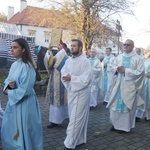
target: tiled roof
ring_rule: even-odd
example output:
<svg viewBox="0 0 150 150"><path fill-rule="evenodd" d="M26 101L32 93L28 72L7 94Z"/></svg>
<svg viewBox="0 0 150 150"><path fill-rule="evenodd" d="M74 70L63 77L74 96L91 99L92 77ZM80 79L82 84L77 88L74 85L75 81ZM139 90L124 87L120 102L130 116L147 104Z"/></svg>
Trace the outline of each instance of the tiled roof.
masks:
<svg viewBox="0 0 150 150"><path fill-rule="evenodd" d="M28 6L21 12L19 12L14 15L11 19L6 22L9 23L17 24L28 25L34 26L47 27L63 28L67 29L76 30L77 27L75 26L73 22L71 22L68 16L63 14L61 11L53 9L47 9L30 6ZM97 22L97 30L98 30L102 29L103 31L108 32L112 35L115 35L115 32L109 28L98 21Z"/></svg>
<svg viewBox="0 0 150 150"><path fill-rule="evenodd" d="M52 26L52 23L49 22L49 18L48 20L47 18L54 15L51 15L55 12L54 11L46 9L36 7L28 6L21 12L19 12L14 15L11 19L7 21L7 23L20 24L26 25L30 25L39 26L48 27Z"/></svg>

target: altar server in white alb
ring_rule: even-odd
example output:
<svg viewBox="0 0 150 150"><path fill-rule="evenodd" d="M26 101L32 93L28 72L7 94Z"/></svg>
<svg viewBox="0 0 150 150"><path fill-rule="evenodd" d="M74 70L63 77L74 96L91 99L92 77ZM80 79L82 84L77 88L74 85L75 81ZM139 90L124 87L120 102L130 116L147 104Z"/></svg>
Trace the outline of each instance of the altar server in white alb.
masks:
<svg viewBox="0 0 150 150"><path fill-rule="evenodd" d="M73 39L71 45L71 51L72 57L66 60L65 64L61 71L62 75L62 81L65 86L67 90L68 96L68 100L69 120L70 118L69 124L67 128L67 133L66 131L67 136L64 142L65 148L66 149L75 149L76 146L86 142L87 134L87 127L89 114L90 96L90 92L92 77L92 73L91 66L89 61L83 53L82 55L82 44L81 40Z"/></svg>
<svg viewBox="0 0 150 150"><path fill-rule="evenodd" d="M90 52L90 56L89 60L91 64L93 73L93 80L91 89L90 104L91 107L96 107L97 105L98 98L99 86L100 81L101 77L101 73L102 67L100 60L96 57L96 53L97 54L95 49L93 47Z"/></svg>
<svg viewBox="0 0 150 150"><path fill-rule="evenodd" d="M143 61L141 57L137 55L135 51L133 51L134 46L134 42L132 40L128 39L129 40L126 40L123 46L124 46L124 53L119 55L116 60L116 65L114 71L116 75L116 80L113 88L110 94L109 102L108 103L107 108L110 108L110 119L112 124L111 131L128 132L130 132L131 128L135 128L135 115L137 106L139 106L143 104L143 93L142 91L144 83L144 65Z"/></svg>
<svg viewBox="0 0 150 150"><path fill-rule="evenodd" d="M145 120L150 120L150 58L148 58L145 62L145 85L143 89L144 93L144 106L143 104L140 108L139 106L136 113L136 118L137 116L136 120L139 121L137 120L145 118Z"/></svg>

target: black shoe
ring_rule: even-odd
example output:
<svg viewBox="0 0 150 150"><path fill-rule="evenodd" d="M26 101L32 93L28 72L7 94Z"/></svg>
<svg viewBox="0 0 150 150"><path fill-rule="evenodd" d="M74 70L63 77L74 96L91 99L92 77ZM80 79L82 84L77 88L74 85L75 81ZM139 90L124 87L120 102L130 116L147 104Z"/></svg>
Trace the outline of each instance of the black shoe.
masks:
<svg viewBox="0 0 150 150"><path fill-rule="evenodd" d="M49 128L58 127L58 124L52 123L46 127Z"/></svg>
<svg viewBox="0 0 150 150"><path fill-rule="evenodd" d="M114 128L114 127L113 125L110 129L110 131L118 131L118 130Z"/></svg>
<svg viewBox="0 0 150 150"><path fill-rule="evenodd" d="M136 117L135 121L138 122L140 122L141 119L140 118Z"/></svg>
<svg viewBox="0 0 150 150"><path fill-rule="evenodd" d="M150 121L150 119L148 119L146 117L143 119L147 122L148 121Z"/></svg>
<svg viewBox="0 0 150 150"><path fill-rule="evenodd" d="M122 133L120 134L125 133L130 133L122 130L118 130L118 133Z"/></svg>
<svg viewBox="0 0 150 150"><path fill-rule="evenodd" d="M85 143L82 143L78 145L76 146L79 147L85 145Z"/></svg>
<svg viewBox="0 0 150 150"><path fill-rule="evenodd" d="M108 103L104 101L103 104L103 105L107 105Z"/></svg>
<svg viewBox="0 0 150 150"><path fill-rule="evenodd" d="M73 149L72 149L65 147L64 150L75 150Z"/></svg>

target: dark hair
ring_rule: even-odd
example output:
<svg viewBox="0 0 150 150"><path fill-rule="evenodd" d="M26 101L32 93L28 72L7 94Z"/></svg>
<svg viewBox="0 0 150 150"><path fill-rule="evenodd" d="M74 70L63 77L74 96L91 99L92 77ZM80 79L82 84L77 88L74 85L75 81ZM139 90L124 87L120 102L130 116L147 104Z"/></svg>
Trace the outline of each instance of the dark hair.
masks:
<svg viewBox="0 0 150 150"><path fill-rule="evenodd" d="M69 48L68 47L66 51L68 56L70 56L71 53Z"/></svg>
<svg viewBox="0 0 150 150"><path fill-rule="evenodd" d="M22 48L26 49L25 50L22 55L22 60L23 62L29 64L30 62L33 67L34 68L35 68L32 60L30 49L28 44L26 40L22 38L19 38L12 41L13 42L17 42L21 47Z"/></svg>
<svg viewBox="0 0 150 150"><path fill-rule="evenodd" d="M67 48L67 44L65 42L64 44L64 48Z"/></svg>
<svg viewBox="0 0 150 150"><path fill-rule="evenodd" d="M106 50L109 50L111 53L112 49L109 47L107 47Z"/></svg>
<svg viewBox="0 0 150 150"><path fill-rule="evenodd" d="M83 46L83 45L82 41L81 41L77 39L73 39L70 41L75 42L73 41L78 42L78 46L84 47Z"/></svg>

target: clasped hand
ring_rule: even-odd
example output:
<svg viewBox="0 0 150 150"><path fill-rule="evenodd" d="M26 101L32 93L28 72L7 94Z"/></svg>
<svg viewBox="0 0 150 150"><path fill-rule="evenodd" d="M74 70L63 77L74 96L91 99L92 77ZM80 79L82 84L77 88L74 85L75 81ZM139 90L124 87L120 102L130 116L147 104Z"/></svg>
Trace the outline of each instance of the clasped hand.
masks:
<svg viewBox="0 0 150 150"><path fill-rule="evenodd" d="M16 82L13 80L12 79L9 83L10 88L14 89L15 87Z"/></svg>
<svg viewBox="0 0 150 150"><path fill-rule="evenodd" d="M66 81L64 82L69 81L71 80L71 76L72 75L68 74L67 75L62 77L63 81Z"/></svg>
<svg viewBox="0 0 150 150"><path fill-rule="evenodd" d="M125 67L121 66L117 68L117 72L121 73L125 73Z"/></svg>
<svg viewBox="0 0 150 150"><path fill-rule="evenodd" d="M16 88L15 87L16 82L13 80L12 79L9 83L9 87L12 89ZM3 92L6 94L8 94L8 89L10 88L8 88Z"/></svg>
<svg viewBox="0 0 150 150"><path fill-rule="evenodd" d="M148 78L150 78L150 73L147 73L144 75Z"/></svg>

